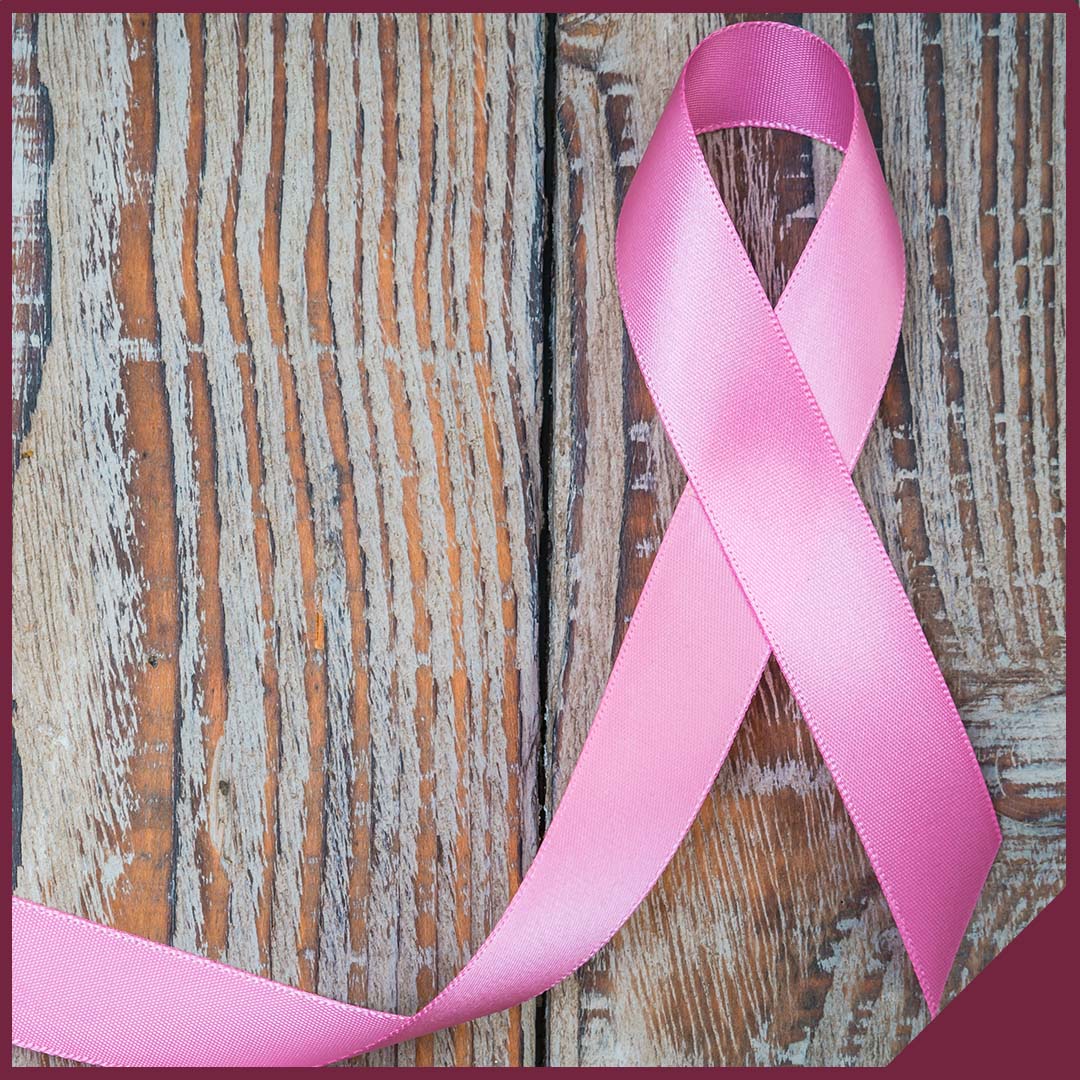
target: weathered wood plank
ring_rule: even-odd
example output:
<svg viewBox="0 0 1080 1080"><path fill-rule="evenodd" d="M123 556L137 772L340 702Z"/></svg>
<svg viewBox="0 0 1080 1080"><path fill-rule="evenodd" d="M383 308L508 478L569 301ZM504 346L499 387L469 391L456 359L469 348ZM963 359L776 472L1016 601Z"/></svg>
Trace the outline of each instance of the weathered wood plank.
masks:
<svg viewBox="0 0 1080 1080"><path fill-rule="evenodd" d="M23 779L17 892L316 991L383 1009L413 1011L455 973L500 913L535 848L538 732L537 577L541 322L542 23L535 18L45 17L15 24L24 246L15 253L27 309L23 371L13 404L25 456L15 478L15 722ZM533 1060L532 1005L369 1057L369 1063L517 1063Z"/></svg>
<svg viewBox="0 0 1080 1080"><path fill-rule="evenodd" d="M1063 158L1064 25L1060 17L911 17L814 16L805 24L831 41L852 67L882 155L907 244L909 281L902 347L856 478L957 698L991 788L1007 839L954 971L950 994L978 972L1062 886L1064 873L1063 372ZM772 665L704 811L658 886L608 949L549 996L551 1064L885 1063L927 1022L913 974L857 838L779 673ZM562 17L558 29L555 251L555 351L548 749L554 801L567 779L645 575L684 480L647 398L623 332L613 278L614 225L620 201L688 49L722 20L710 17ZM756 266L774 300L808 236L836 171L836 155L797 135L754 131L706 136L706 156Z"/></svg>
<svg viewBox="0 0 1080 1080"><path fill-rule="evenodd" d="M51 153L51 119L47 94L42 86L37 63L37 19L31 14L15 14L12 26L12 274L13 279L12 376L13 475L22 459L21 447L36 401L43 355L49 336L47 225L45 218L45 179Z"/></svg>

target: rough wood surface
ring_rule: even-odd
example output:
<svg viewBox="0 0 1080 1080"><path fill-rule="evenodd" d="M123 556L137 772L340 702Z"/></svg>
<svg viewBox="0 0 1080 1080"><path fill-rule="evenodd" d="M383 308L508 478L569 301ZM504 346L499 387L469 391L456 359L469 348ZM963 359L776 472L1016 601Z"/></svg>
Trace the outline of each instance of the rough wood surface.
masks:
<svg viewBox="0 0 1080 1080"><path fill-rule="evenodd" d="M15 729L22 774L19 893L321 992L388 1010L414 1011L464 963L506 903L536 845L538 720L537 553L539 502L542 22L534 18L43 18L16 28L25 115L41 115L36 72L51 102L50 124L36 127L20 199L36 207L43 145L54 147L45 202L52 271L47 293L27 271L22 287L52 313L52 329L34 402L16 384L16 411L29 412L15 484ZM532 1061L532 1005L377 1055L371 1061L406 1064ZM29 212L21 266L39 272L40 218Z"/></svg>
<svg viewBox="0 0 1080 1080"><path fill-rule="evenodd" d="M956 696L1001 816L1006 840L954 970L949 995L980 970L1062 886L1064 876L1064 365L1063 312L1054 299L1064 295L1064 24L1052 18L816 16L798 20L834 45L851 66L883 158L907 245L909 283L901 350L856 478ZM884 1063L928 1020L912 970L860 844L782 677L772 664L704 810L661 881L609 948L550 994L549 1061L562 1065ZM654 413L622 329L611 258L619 203L688 50L724 18L602 16L561 18L558 37L555 377L548 738L555 792L563 787L684 478ZM838 164L837 155L799 135L754 130L712 134L703 140L715 179L774 301L814 225Z"/></svg>
<svg viewBox="0 0 1080 1080"><path fill-rule="evenodd" d="M24 895L343 999L388 1009L413 1010L454 974L504 907L564 786L684 477L659 427L626 342L614 287L612 248L618 205L686 53L722 17L160 17L17 16L13 23L13 297L15 890ZM955 694L1001 815L1005 841L948 990L972 978L1064 884L1064 23L1059 16L830 16L805 18L852 65L906 235L909 283L902 347L856 478ZM772 665L712 795L661 883L610 946L540 1003L368 1057L373 1064L884 1063L927 1021L896 931L850 823L779 673ZM777 296L826 197L837 155L797 135L749 130L705 137L711 169L771 295Z"/></svg>

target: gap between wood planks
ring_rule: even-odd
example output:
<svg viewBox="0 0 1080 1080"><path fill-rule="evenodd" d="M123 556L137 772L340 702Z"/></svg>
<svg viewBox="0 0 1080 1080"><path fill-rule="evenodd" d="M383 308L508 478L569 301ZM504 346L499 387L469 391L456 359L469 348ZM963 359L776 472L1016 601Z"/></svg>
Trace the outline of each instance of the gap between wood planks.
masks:
<svg viewBox="0 0 1080 1080"><path fill-rule="evenodd" d="M550 483L553 421L554 363L554 253L553 248L556 174L555 161L557 14L545 14L544 34L543 141L543 200L544 230L541 257L541 387L540 460L542 521L538 545L537 576L537 649L540 695L538 725L537 787L537 813L538 843L543 843L549 809L549 791L547 767L549 687L548 670L550 631L550 583L552 546L551 531ZM548 994L546 990L537 998L534 1022L534 1066L548 1066Z"/></svg>

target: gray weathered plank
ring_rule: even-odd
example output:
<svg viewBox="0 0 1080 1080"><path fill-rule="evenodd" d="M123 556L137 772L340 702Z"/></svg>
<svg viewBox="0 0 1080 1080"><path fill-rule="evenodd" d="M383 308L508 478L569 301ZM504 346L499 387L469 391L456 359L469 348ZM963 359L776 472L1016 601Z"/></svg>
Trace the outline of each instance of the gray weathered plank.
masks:
<svg viewBox="0 0 1080 1080"><path fill-rule="evenodd" d="M540 356L543 21L535 18L40 17L17 25L14 42L23 113L17 199L35 206L47 145L47 253L38 218L26 212L18 288L53 320L36 396L16 384L14 410L28 417L15 484L15 727L23 779L18 893L340 998L412 1012L460 967L501 911L535 848L538 732L537 582ZM370 1057L371 1063L515 1063L533 1060L532 1005ZM51 125L42 122L36 72L51 105Z"/></svg>
<svg viewBox="0 0 1080 1080"><path fill-rule="evenodd" d="M909 284L901 350L856 478L956 696L1001 816L1006 841L955 967L950 994L980 970L1062 886L1064 873L1064 372L1062 291L1064 270L1064 22L1062 17L808 16L803 24L828 39L851 65L879 145L907 244ZM683 1064L884 1063L927 1022L915 979L853 828L779 672L772 665L703 813L660 883L610 947L549 996L551 1064ZM709 16L566 16L558 27L555 250L555 352L548 750L556 798L569 775L630 614L684 479L651 407L623 331L613 277L614 228L620 201L688 49L725 20ZM717 133L703 140L711 168L767 289L775 300L810 232L836 170L837 155L796 134L754 131Z"/></svg>

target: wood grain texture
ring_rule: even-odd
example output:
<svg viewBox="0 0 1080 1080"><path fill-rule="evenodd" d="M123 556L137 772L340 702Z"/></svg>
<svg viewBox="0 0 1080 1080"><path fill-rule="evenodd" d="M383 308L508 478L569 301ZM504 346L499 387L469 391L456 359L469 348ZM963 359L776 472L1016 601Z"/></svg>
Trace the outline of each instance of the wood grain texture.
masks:
<svg viewBox="0 0 1080 1080"><path fill-rule="evenodd" d="M687 51L724 18L708 16L418 17L41 16L13 20L13 297L15 884L18 893L311 989L378 1008L411 1012L450 979L504 908L565 785L683 480L627 345L613 280L613 232L621 199ZM953 689L992 792L1006 838L946 994L968 982L1061 888L1064 878L1064 20L1057 16L825 16L803 19L851 64L907 241L908 293L901 349L855 478ZM859 842L779 671L771 665L711 796L661 882L609 948L536 1004L369 1056L363 1064L877 1064L889 1060L927 1021L913 973ZM839 157L797 134L739 130L705 137L706 157L770 296L777 297L827 196Z"/></svg>
<svg viewBox="0 0 1080 1080"><path fill-rule="evenodd" d="M45 217L45 179L51 156L50 124L48 94L42 86L37 63L36 21L30 15L16 14L12 26L12 269L13 273L12 398L13 472L21 458L21 443L27 431L40 380L41 361L50 336L49 309L45 301L49 268L47 225Z"/></svg>
<svg viewBox="0 0 1080 1080"><path fill-rule="evenodd" d="M24 781L17 892L298 985L386 1010L413 1011L456 972L503 909L536 845L538 719L537 550L539 502L542 21L532 18L161 18L43 17L15 26L24 158L16 265L27 304L23 377L12 406L25 431L15 487L15 729ZM369 1057L369 1063L515 1063L533 1060L532 1005ZM33 351L43 309L53 329L42 362ZM42 285L43 236L50 240L51 283ZM37 210L47 171L47 234ZM52 125L40 121L47 90Z"/></svg>
<svg viewBox="0 0 1080 1080"><path fill-rule="evenodd" d="M850 64L879 146L907 245L908 293L902 341L882 409L855 476L960 706L1002 819L1005 843L961 951L948 995L974 976L1062 886L1064 878L1064 327L1059 304L1064 276L1064 21L1059 18L816 16L796 20L826 38ZM865 855L778 669L772 664L703 812L657 887L608 948L550 995L549 1060L554 1064L884 1064L927 1022L918 987ZM652 408L624 334L613 277L614 225L623 195L689 48L725 20L718 17L567 16L558 30L554 412L548 750L556 797L577 757L605 679L684 479ZM776 299L814 225L838 165L838 155L796 134L753 130L711 134L702 141L715 178L771 298Z"/></svg>

